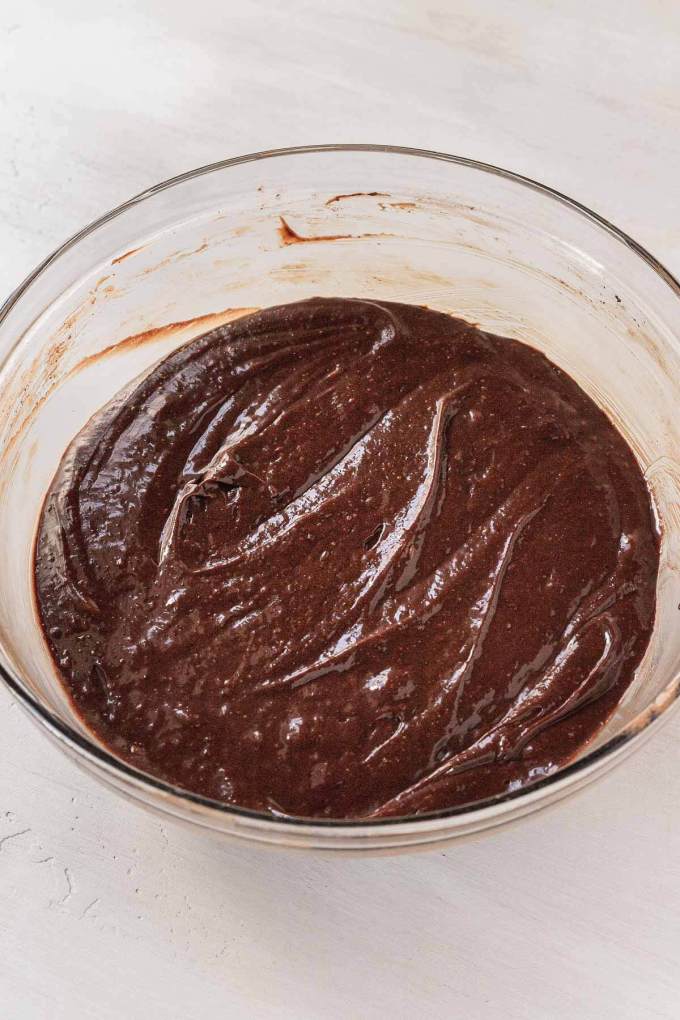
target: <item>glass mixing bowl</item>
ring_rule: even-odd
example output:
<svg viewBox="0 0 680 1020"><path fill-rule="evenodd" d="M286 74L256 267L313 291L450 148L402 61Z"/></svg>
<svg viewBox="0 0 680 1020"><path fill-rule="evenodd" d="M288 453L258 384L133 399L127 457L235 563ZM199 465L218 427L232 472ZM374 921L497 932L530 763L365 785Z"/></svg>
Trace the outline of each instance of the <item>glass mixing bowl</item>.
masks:
<svg viewBox="0 0 680 1020"><path fill-rule="evenodd" d="M9 298L0 313L0 669L7 684L31 717L78 763L104 783L144 806L218 832L263 843L311 848L363 850L431 844L495 827L555 802L605 772L643 742L669 715L680 688L680 286L660 264L628 237L579 204L539 184L494 167L443 154L383 146L346 145L279 150L232 159L188 173L148 190L90 225L56 251ZM127 765L106 750L81 722L61 687L41 635L32 591L32 548L41 501L67 444L93 413L131 379L190 338L244 310L306 298L313 295L363 296L422 304L450 312L540 348L580 383L619 427L635 451L653 495L663 533L656 622L651 643L630 690L601 734L566 768L522 791L427 816L366 823L277 819L215 802L173 787Z"/></svg>

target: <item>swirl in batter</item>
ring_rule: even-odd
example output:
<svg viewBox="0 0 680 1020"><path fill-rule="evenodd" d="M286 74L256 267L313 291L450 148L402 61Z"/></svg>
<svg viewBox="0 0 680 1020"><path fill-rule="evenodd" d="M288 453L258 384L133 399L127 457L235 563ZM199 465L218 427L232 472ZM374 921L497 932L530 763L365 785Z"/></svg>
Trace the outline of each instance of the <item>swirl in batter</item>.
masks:
<svg viewBox="0 0 680 1020"><path fill-rule="evenodd" d="M530 347L422 307L366 300L314 299L257 312L196 339L162 361L140 382L96 415L69 448L45 501L36 549L35 581L42 624L55 661L79 712L103 742L132 764L179 786L235 805L285 815L342 818L399 816L456 806L532 783L567 762L602 726L630 683L653 628L659 542L647 490L635 458L609 420L567 375Z"/></svg>

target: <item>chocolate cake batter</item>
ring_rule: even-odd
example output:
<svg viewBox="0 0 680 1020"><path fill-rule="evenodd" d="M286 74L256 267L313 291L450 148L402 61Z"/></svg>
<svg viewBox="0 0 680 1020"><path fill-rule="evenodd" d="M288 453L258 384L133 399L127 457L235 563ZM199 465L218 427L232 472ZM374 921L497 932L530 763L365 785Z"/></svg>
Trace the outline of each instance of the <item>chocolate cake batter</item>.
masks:
<svg viewBox="0 0 680 1020"><path fill-rule="evenodd" d="M122 758L172 783L228 803L284 815L365 819L412 814L459 805L529 784L569 760L601 727L628 686L649 639L654 613L659 540L642 474L623 438L579 386L540 353L518 342L484 333L466 322L420 307L366 300L314 299L257 312L196 339L159 363L142 381L96 415L67 451L43 507L34 565L38 604L48 644L77 708L96 734Z"/></svg>

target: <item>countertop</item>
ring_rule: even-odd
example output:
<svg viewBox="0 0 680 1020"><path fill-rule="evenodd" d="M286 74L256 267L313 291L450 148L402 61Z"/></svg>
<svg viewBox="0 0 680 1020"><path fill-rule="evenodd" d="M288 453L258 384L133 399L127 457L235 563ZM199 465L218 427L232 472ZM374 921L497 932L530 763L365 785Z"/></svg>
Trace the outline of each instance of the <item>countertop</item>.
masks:
<svg viewBox="0 0 680 1020"><path fill-rule="evenodd" d="M680 713L619 769L569 802L484 839L410 856L374 858L316 857L219 843L157 820L100 788L52 747L1 689L0 701L0 1014L7 1020L199 1020L212 1014L230 1018L451 1018L465 1020L677 1019L680 983ZM450 151L509 167L565 191L617 223L680 274L680 6L672 0L603 1L403 0L363 2L116 0L101 6L80 0L5 0L0 11L0 219L0 289L5 295L56 245L93 217L160 179L230 155L283 145L337 141L384 142Z"/></svg>

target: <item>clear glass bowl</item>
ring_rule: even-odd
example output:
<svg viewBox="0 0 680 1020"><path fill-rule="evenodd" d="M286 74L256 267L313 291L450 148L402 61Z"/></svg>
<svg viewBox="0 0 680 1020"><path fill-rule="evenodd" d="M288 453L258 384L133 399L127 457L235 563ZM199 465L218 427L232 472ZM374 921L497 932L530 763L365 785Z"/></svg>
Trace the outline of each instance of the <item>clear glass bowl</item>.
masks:
<svg viewBox="0 0 680 1020"><path fill-rule="evenodd" d="M669 273L631 239L577 203L531 181L491 166L443 154L381 146L316 146L261 153L208 166L154 187L90 225L56 251L19 287L0 311L0 668L5 681L27 711L84 769L132 800L198 826L261 843L342 850L391 849L444 841L507 823L576 791L632 751L669 716L680 687L680 286ZM280 820L203 799L137 771L108 753L79 720L59 683L39 629L32 591L32 547L41 501L65 447L92 414L122 386L180 344L244 309L297 300L314 295L366 296L430 305L538 347L580 382L624 433L640 461L654 498L663 532L656 625L649 650L625 699L598 738L569 766L529 788L466 807L421 817L365 823Z"/></svg>

